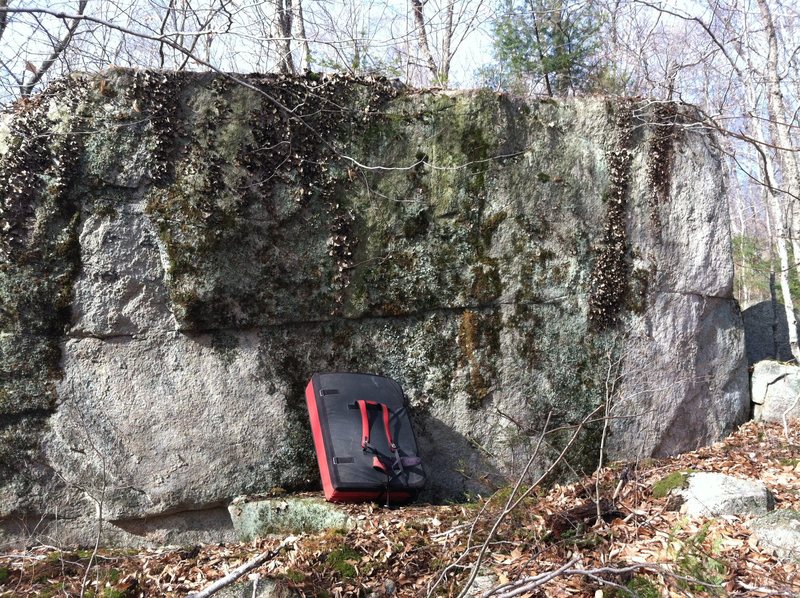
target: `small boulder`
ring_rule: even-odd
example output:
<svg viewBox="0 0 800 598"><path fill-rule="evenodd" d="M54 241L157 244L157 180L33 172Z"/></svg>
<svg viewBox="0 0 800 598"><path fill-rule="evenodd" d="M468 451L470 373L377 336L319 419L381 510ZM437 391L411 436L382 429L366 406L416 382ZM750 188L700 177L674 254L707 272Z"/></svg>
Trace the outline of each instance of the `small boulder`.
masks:
<svg viewBox="0 0 800 598"><path fill-rule="evenodd" d="M487 572L481 572L475 579L467 595L470 598L478 598L488 592L498 584L498 578L493 573Z"/></svg>
<svg viewBox="0 0 800 598"><path fill-rule="evenodd" d="M282 535L306 533L314 533L331 529L348 529L355 526L356 522L343 507L327 502L320 498L283 496L275 498L247 497L237 497L228 508L235 531L242 542L270 535Z"/></svg>
<svg viewBox="0 0 800 598"><path fill-rule="evenodd" d="M284 582L271 579L256 578L248 581L240 581L224 588L214 595L218 598L299 598L299 594L295 591L288 588Z"/></svg>
<svg viewBox="0 0 800 598"><path fill-rule="evenodd" d="M777 422L783 421L784 415L789 419L800 419L800 367L772 361L762 361L755 364L751 380L751 394L754 405L754 419L758 421Z"/></svg>
<svg viewBox="0 0 800 598"><path fill-rule="evenodd" d="M761 546L772 550L780 557L800 562L800 511L781 509L754 519L751 525L754 535Z"/></svg>
<svg viewBox="0 0 800 598"><path fill-rule="evenodd" d="M690 516L701 517L714 517L730 515L764 514L774 509L774 498L763 482L738 478L719 473L698 472L687 475L685 486L673 490L670 495L678 500L672 503L679 507L680 511Z"/></svg>

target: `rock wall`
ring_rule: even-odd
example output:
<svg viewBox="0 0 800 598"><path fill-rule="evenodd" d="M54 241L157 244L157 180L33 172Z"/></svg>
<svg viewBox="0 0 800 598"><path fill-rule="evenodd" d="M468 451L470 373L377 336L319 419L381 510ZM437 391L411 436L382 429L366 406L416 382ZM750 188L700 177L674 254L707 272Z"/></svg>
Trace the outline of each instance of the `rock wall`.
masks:
<svg viewBox="0 0 800 598"><path fill-rule="evenodd" d="M521 102L490 92L429 93L398 88L389 81L251 76L235 81L221 76L121 71L67 80L7 111L0 123L0 228L0 517L6 542L32 535L54 542L87 541L101 505L107 542L208 542L228 537L232 530L224 507L235 495L319 485L302 390L313 371L349 370L388 374L402 384L414 409L423 459L431 476L428 498L457 497L489 490L520 471L546 422L551 430L536 466L541 471L586 415L595 413L558 475L594 468L603 436L609 457L629 459L684 451L720 438L746 417L749 401L740 314L732 297L732 265L724 182L717 152L707 131L685 126L693 113L684 107L605 99Z"/></svg>

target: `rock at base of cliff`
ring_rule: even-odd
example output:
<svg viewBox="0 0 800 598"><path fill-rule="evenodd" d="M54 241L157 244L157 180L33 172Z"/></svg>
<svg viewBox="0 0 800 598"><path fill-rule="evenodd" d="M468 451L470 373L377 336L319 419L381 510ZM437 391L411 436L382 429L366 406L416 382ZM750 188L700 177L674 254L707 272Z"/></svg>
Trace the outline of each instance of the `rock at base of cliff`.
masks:
<svg viewBox="0 0 800 598"><path fill-rule="evenodd" d="M773 361L762 361L755 364L751 380L752 398L754 405L754 419L758 421L777 422L800 418L800 367Z"/></svg>
<svg viewBox="0 0 800 598"><path fill-rule="evenodd" d="M800 511L781 509L755 519L752 523L752 527L754 535L762 547L773 550L780 557L800 562Z"/></svg>
<svg viewBox="0 0 800 598"><path fill-rule="evenodd" d="M295 598L300 595L285 585L285 583L271 579L263 579L255 577L251 580L236 583L224 588L215 594L219 598Z"/></svg>
<svg viewBox="0 0 800 598"><path fill-rule="evenodd" d="M269 535L282 535L308 533L315 533L331 529L347 529L355 526L356 522L344 508L327 502L319 498L307 497L301 498L295 497L262 498L248 497L237 497L229 507L231 518L240 541L246 542Z"/></svg>
<svg viewBox="0 0 800 598"><path fill-rule="evenodd" d="M680 511L691 517L716 517L728 515L740 516L750 514L757 515L764 514L774 509L774 497L763 482L738 478L719 473L699 472L690 474L686 479L685 488L676 489L671 493L680 505Z"/></svg>

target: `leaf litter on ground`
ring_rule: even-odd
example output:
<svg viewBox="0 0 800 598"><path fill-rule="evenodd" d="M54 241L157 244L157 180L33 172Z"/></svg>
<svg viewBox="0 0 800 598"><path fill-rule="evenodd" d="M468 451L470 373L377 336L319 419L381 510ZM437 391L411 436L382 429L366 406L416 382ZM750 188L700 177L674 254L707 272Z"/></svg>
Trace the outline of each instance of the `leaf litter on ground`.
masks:
<svg viewBox="0 0 800 598"><path fill-rule="evenodd" d="M776 508L800 510L800 432L791 429L787 439L781 425L750 422L717 444L675 457L631 463L612 463L592 477L536 491L509 515L492 540L480 570L482 595L492 587L517 583L575 560L572 570L609 569L593 575L559 575L543 585L519 596L800 596L800 565L783 559L757 544L749 529L749 517L691 518L668 508L668 497L653 498L652 485L674 471L708 471L764 481L775 496ZM491 497L464 504L434 505L417 504L392 510L371 504L346 506L359 523L357 528L301 536L296 543L253 572L257 577L277 580L301 596L455 596L460 592L481 544L507 499L508 488ZM101 549L85 575L92 551L41 546L0 554L0 596L80 596L114 598L187 595L200 590L261 553L276 547L283 537L244 543L134 550ZM589 513L599 487L602 499L610 499L621 478L627 480L614 502L614 515L599 519ZM637 565L643 568L617 575L613 570Z"/></svg>

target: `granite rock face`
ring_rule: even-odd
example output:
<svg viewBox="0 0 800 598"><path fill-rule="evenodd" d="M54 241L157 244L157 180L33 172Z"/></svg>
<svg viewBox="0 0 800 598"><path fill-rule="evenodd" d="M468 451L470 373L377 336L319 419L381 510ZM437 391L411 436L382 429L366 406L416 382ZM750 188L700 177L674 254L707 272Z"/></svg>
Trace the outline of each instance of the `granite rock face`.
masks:
<svg viewBox="0 0 800 598"><path fill-rule="evenodd" d="M519 472L549 417L548 450L556 454L576 423L606 404L609 379L614 383L606 448L613 458L671 454L716 440L746 418L749 402L741 318L734 301L725 184L713 141L705 132L680 126L692 118L691 110L618 100L523 103L488 91L449 93L399 91L386 82L312 76L298 79L250 76L245 85L220 76L119 71L54 84L45 94L10 109L0 121L0 422L0 529L8 540L43 530L83 542L101 504L111 540L134 544L184 516L193 530L207 513L210 529L232 536L220 513L235 495L316 487L319 483L303 399L303 386L314 371L361 371L389 375L402 383L414 411L420 448L431 481L427 497L454 497L491 488ZM569 461L575 471L595 467L602 426L595 422L582 430Z"/></svg>

